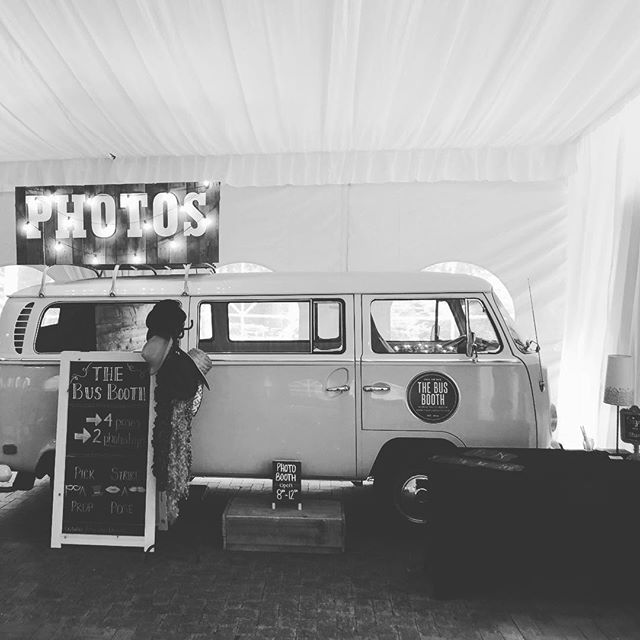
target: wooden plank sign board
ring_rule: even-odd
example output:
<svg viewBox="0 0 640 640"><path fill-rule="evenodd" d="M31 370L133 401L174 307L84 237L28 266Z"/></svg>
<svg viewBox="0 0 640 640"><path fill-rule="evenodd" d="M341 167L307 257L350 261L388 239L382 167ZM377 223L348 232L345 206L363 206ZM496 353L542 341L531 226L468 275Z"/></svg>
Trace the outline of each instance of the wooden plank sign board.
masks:
<svg viewBox="0 0 640 640"><path fill-rule="evenodd" d="M154 543L155 529L155 480L151 471L152 454L150 432L153 421L153 388L150 382L149 367L140 354L121 352L65 352L61 354L52 522L51 548L60 548L62 544L73 544L140 547L150 551Z"/></svg>

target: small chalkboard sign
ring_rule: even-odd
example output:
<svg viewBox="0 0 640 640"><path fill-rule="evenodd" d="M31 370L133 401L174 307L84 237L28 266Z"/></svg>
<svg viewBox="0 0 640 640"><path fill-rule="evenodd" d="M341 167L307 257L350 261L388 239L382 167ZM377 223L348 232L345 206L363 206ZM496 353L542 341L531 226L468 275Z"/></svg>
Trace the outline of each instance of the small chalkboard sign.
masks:
<svg viewBox="0 0 640 640"><path fill-rule="evenodd" d="M621 440L624 442L629 444L640 445L640 408L634 405L630 408L620 410L620 426Z"/></svg>
<svg viewBox="0 0 640 640"><path fill-rule="evenodd" d="M278 505L290 505L297 504L299 510L301 507L301 488L302 466L301 461L284 460L272 461L272 507L274 508Z"/></svg>
<svg viewBox="0 0 640 640"><path fill-rule="evenodd" d="M65 544L75 544L142 547L146 550L153 548L155 530L155 480L151 471L152 456L150 430L153 420L153 387L150 382L149 366L139 354L120 352L66 352L61 355L59 386L51 545L53 549Z"/></svg>

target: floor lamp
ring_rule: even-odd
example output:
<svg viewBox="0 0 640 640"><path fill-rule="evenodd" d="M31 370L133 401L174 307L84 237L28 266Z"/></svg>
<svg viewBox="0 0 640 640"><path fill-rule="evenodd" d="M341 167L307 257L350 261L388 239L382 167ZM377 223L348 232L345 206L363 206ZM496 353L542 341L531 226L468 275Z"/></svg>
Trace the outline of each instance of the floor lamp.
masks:
<svg viewBox="0 0 640 640"><path fill-rule="evenodd" d="M603 402L610 405L615 405L617 413L616 428L616 454L619 454L619 442L620 406L631 406L634 400L633 395L634 378L633 371L633 361L631 356L615 354L608 357L605 385Z"/></svg>

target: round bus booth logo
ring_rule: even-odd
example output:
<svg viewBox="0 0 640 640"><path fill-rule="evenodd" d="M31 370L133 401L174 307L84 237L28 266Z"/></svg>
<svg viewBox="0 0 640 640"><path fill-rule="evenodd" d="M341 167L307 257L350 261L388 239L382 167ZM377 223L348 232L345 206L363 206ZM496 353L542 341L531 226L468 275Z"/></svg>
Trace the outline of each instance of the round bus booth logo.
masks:
<svg viewBox="0 0 640 640"><path fill-rule="evenodd" d="M436 372L424 372L413 378L407 389L407 401L410 409L415 416L421 420L430 423L438 423L448 420L455 412L459 403L459 391L453 379L444 374Z"/></svg>

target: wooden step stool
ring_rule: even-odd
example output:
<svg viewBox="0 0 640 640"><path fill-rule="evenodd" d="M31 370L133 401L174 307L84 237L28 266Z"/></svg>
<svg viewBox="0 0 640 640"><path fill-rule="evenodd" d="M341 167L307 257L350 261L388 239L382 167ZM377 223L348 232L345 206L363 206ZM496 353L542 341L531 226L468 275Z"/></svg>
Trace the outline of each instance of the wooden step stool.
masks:
<svg viewBox="0 0 640 640"><path fill-rule="evenodd" d="M223 548L227 550L252 551L267 551L311 553L336 553L343 552L345 548L345 522L343 509L341 501L309 498L303 501L303 510L298 510L294 507L279 507L272 510L270 496L238 496L229 501L222 518Z"/></svg>

